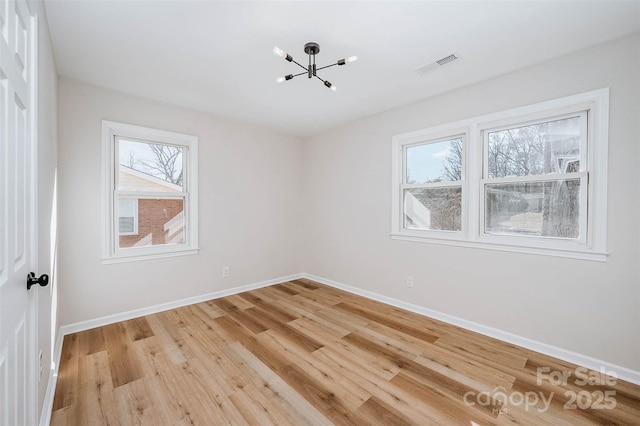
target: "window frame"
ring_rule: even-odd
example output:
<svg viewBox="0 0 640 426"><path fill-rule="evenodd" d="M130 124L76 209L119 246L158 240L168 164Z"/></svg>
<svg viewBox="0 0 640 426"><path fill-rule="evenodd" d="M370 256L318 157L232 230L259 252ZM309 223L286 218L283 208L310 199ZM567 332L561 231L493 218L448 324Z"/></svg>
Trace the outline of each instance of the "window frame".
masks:
<svg viewBox="0 0 640 426"><path fill-rule="evenodd" d="M579 220L579 237L575 239L562 239L553 237L499 234L486 232L486 187L491 184L526 183L539 183L563 180L580 180L580 193L579 200L580 206L588 206L588 142L588 110L569 113L554 114L558 111L550 111L542 117L522 122L513 120L510 124L492 127L490 122L484 124L479 127L482 137L482 145L483 156L482 175L480 179L480 192L479 196L480 202L480 234L479 239L488 242L494 241L504 244L511 244L514 238L521 238L529 240L529 244L536 245L535 240L540 241L540 246L573 248L587 245L588 234L587 230L588 208L583 211L583 207L580 207L581 214ZM489 133L504 130L565 119L574 117L581 117L580 154L580 170L577 172L489 178L488 171Z"/></svg>
<svg viewBox="0 0 640 426"><path fill-rule="evenodd" d="M408 231L414 231L421 232L421 229L410 229L404 227L405 219L405 191L412 189L460 188L462 194L465 192L465 152L467 141L467 133L466 129L459 129L460 133L449 136L440 136L441 133L427 134L420 134L414 142L403 144L401 147L402 152L401 156L402 166L402 179L400 184L401 212L402 228ZM461 179L457 181L447 181L427 183L409 184L407 181L407 150L414 147L450 141L458 138L462 139L462 160ZM462 235L464 231L464 222L462 217L464 210L464 196L461 195L461 230L438 230L434 229L424 230L431 232L434 238L450 238Z"/></svg>
<svg viewBox="0 0 640 426"><path fill-rule="evenodd" d="M606 262L608 255L606 248L607 214L608 115L609 111L609 88L604 88L580 94L507 110L393 136L392 141L392 196L391 239L546 255ZM422 140L454 138L462 129L466 129L467 138L463 140L462 189L462 231L453 236L451 231L415 230L404 228L403 218L404 149ZM580 238L574 239L517 235L499 235L485 232L485 185L501 181L510 182L520 180L526 182L557 180L557 176L563 179L580 178ZM484 178L487 169L488 132L507 128L512 128L579 115L585 110L586 124L585 133L580 142L580 170L569 174L539 175L504 178Z"/></svg>
<svg viewBox="0 0 640 426"><path fill-rule="evenodd" d="M198 138L194 136L117 122L102 120L103 208L102 222L103 232L103 250L102 263L116 263L197 254L199 250L198 243ZM185 231L185 243L119 248L118 217L119 200L124 198L147 199L183 199ZM183 175L184 179L182 192L128 191L118 189L119 170L119 139L179 147L183 149L182 154Z"/></svg>

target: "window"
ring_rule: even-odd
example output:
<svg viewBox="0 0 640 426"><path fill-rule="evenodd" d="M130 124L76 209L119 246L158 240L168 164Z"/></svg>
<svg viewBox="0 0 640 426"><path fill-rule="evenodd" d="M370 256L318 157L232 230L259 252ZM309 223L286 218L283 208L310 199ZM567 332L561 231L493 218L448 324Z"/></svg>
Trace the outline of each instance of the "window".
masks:
<svg viewBox="0 0 640 426"><path fill-rule="evenodd" d="M585 157L587 140L587 111L581 111L574 114L553 117L525 124L510 125L505 127L483 130L484 166L483 171L484 233L489 234L545 237L584 241L586 236L586 210L580 208L587 204L586 194L587 178Z"/></svg>
<svg viewBox="0 0 640 426"><path fill-rule="evenodd" d="M608 88L596 91L396 136L393 140L393 193L392 238L597 260L606 260L606 195L608 116Z"/></svg>
<svg viewBox="0 0 640 426"><path fill-rule="evenodd" d="M197 137L118 123L103 121L104 187L105 194L104 255L103 261L108 263L197 253Z"/></svg>
<svg viewBox="0 0 640 426"><path fill-rule="evenodd" d="M461 231L462 189L462 157L464 134L443 140L438 139L431 141L421 142L403 147L404 168L402 189L403 197L403 217L405 229L455 231Z"/></svg>

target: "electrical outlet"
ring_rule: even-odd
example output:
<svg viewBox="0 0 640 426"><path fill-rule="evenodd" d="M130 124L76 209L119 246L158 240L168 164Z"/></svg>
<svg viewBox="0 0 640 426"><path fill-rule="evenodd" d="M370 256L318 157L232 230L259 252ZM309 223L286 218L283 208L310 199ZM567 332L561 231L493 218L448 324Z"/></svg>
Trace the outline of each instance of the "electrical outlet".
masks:
<svg viewBox="0 0 640 426"><path fill-rule="evenodd" d="M413 276L407 276L406 283L407 286L413 288L414 286L414 280Z"/></svg>
<svg viewBox="0 0 640 426"><path fill-rule="evenodd" d="M39 377L38 382L40 383L42 379L43 375L44 368L43 367L43 352L41 349L39 352Z"/></svg>
<svg viewBox="0 0 640 426"><path fill-rule="evenodd" d="M230 275L230 267L228 266L226 266L222 268L222 277L225 278L229 277Z"/></svg>

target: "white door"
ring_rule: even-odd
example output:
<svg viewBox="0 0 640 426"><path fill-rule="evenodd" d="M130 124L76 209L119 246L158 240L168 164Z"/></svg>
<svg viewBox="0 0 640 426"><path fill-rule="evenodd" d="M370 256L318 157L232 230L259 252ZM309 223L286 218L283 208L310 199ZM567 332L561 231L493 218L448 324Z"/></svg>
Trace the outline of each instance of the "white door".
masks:
<svg viewBox="0 0 640 426"><path fill-rule="evenodd" d="M26 284L27 275L35 267L35 212L34 205L35 181L34 177L35 169L33 129L34 115L33 110L34 79L33 65L33 20L27 4L24 0L0 0L0 426L29 425L36 423L36 392L37 378L35 369L37 345L32 339L36 338L33 330L35 310L33 306L37 287L27 291Z"/></svg>

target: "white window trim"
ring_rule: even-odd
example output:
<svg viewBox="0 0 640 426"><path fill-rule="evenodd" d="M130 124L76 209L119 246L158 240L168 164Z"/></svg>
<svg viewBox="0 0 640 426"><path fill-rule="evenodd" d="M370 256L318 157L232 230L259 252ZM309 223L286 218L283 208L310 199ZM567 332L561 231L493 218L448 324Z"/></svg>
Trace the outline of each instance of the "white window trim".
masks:
<svg viewBox="0 0 640 426"><path fill-rule="evenodd" d="M401 240L562 257L598 261L606 261L608 257L607 247L607 184L609 105L609 87L580 94L481 116L394 136L392 140L392 186L391 239ZM586 228L586 240L580 241L530 237L506 236L483 234L484 183L482 178L484 154L483 131L517 122L522 123L575 112L587 110L589 115L588 124L589 143L581 156L586 155L588 176L582 176L589 181L580 199L588 198L586 222L582 225ZM449 137L463 133L463 129L466 134L463 153L463 179L462 232L421 231L403 229L402 194L404 147L418 142Z"/></svg>
<svg viewBox="0 0 640 426"><path fill-rule="evenodd" d="M103 205L102 214L103 244L102 263L107 264L197 254L199 250L198 239L198 138L194 136L104 120L102 120L102 201ZM187 230L185 244L160 245L121 249L117 248L116 239L118 235L116 225L114 205L115 195L132 195L121 191L116 191L116 149L115 145L117 137L121 137L180 146L184 147L188 153L183 163L186 177L185 192L174 195L172 193L162 194L162 198L181 198L185 200L185 222ZM134 194L139 198L144 198L150 194L141 192Z"/></svg>

